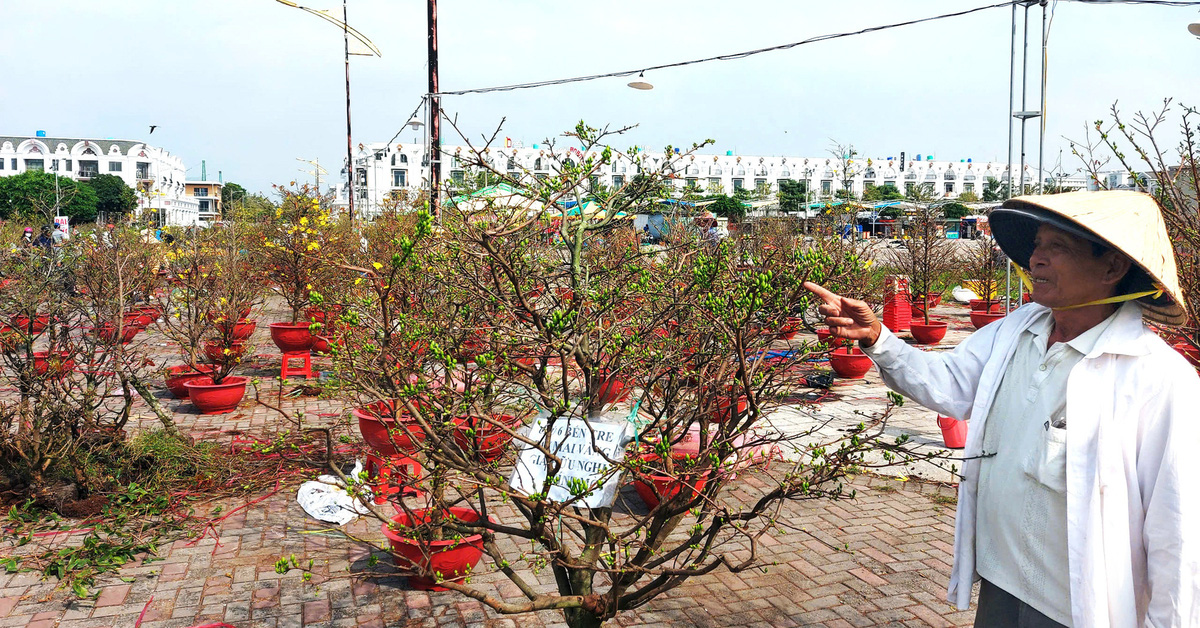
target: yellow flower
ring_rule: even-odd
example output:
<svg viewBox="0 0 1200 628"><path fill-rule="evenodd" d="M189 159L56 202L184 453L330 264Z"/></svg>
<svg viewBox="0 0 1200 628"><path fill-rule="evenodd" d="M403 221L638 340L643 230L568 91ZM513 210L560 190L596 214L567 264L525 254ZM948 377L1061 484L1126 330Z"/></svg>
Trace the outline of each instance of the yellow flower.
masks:
<svg viewBox="0 0 1200 628"><path fill-rule="evenodd" d="M361 278L356 278L354 282L356 286L362 283L363 279L360 277Z"/></svg>
<svg viewBox="0 0 1200 628"><path fill-rule="evenodd" d="M373 262L372 265L376 270L380 270L382 268L382 264L378 262Z"/></svg>
<svg viewBox="0 0 1200 628"><path fill-rule="evenodd" d="M307 226L308 222L309 222L307 217L301 217L300 220L300 224L306 226Z"/></svg>

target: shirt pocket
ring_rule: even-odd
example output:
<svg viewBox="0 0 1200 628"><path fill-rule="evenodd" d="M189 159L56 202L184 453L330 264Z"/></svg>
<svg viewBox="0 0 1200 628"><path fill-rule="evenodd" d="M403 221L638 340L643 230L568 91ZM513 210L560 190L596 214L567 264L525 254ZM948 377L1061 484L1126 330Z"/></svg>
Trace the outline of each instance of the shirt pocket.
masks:
<svg viewBox="0 0 1200 628"><path fill-rule="evenodd" d="M1067 430L1063 428L1057 428L1048 423L1043 426L1043 433L1036 448L1032 451L1027 459L1024 471L1031 478L1048 489L1057 493L1065 494L1066 488L1065 466Z"/></svg>

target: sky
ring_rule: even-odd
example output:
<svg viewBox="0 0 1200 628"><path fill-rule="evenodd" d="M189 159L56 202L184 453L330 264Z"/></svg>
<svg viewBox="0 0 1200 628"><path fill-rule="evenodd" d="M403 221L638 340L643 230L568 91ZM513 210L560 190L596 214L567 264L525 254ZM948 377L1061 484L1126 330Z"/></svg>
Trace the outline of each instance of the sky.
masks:
<svg viewBox="0 0 1200 628"><path fill-rule="evenodd" d="M347 149L342 31L302 11L268 0L0 0L0 133L144 140L182 157L190 179L200 179L202 159L209 178L237 182L251 191L269 193L272 185L308 179L306 160L317 160L337 177ZM954 18L817 43L745 58L649 72L650 91L632 90L624 77L503 93L446 96L442 106L473 142L496 131L528 146L562 134L582 119L592 126L637 127L612 141L616 147L682 145L713 138L710 154L821 156L834 144L851 144L864 156L932 155L944 160L1004 161L1007 148L1011 9L1003 7ZM722 2L491 0L441 0L439 7L440 81L446 91L625 70L765 47L993 4L997 0L879 0ZM1088 122L1107 117L1114 101L1127 113L1160 108L1164 98L1200 106L1200 40L1187 33L1187 24L1200 21L1200 6L1183 7L1055 2L1049 40L1045 163L1078 169L1065 138L1082 139ZM387 141L401 128L400 143L421 139L404 125L426 91L426 3L419 0L349 0L349 22L379 46L382 57L351 57L353 143ZM1038 32L1042 11L1031 9L1028 109L1038 109ZM305 0L306 6L341 10L335 0ZM1029 156L1036 160L1036 124L1028 125ZM1165 126L1172 140L1179 120L1177 113ZM444 143L463 142L446 126Z"/></svg>

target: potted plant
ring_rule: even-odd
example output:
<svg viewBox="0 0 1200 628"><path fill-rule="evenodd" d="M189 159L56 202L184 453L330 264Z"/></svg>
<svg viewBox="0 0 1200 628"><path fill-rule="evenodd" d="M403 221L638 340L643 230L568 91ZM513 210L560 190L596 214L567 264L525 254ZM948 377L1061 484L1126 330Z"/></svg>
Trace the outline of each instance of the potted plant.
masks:
<svg viewBox="0 0 1200 628"><path fill-rule="evenodd" d="M980 239L970 244L966 265L967 285L982 297L977 303L973 302L970 317L972 324L978 329L1005 316L1002 302L994 297L1000 291L1002 283L1001 274L1004 262L1003 255L990 239Z"/></svg>
<svg viewBox="0 0 1200 628"><path fill-rule="evenodd" d="M890 262L908 276L910 289L914 290L912 310L915 319L909 324L912 335L918 344L936 344L944 337L948 327L947 322L930 319L929 314L934 302L930 296L945 289L939 282L956 265L956 248L953 242L944 237L942 203L924 200L918 203L907 232L909 236L904 249L889 249Z"/></svg>

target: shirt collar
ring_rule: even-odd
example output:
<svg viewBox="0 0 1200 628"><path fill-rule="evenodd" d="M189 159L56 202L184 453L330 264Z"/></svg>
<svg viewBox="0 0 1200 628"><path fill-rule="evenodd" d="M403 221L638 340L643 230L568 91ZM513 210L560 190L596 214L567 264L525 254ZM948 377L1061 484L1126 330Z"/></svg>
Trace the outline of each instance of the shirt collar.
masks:
<svg viewBox="0 0 1200 628"><path fill-rule="evenodd" d="M1113 353L1137 355L1149 352L1140 338L1142 332L1141 307L1133 301L1124 303L1108 318L1065 344L1085 356L1092 357L1101 353ZM1044 310L1035 315L1026 330L1035 337L1043 351L1049 349L1047 341L1054 324L1051 309L1038 306ZM1111 327L1111 332L1105 338L1105 333Z"/></svg>

